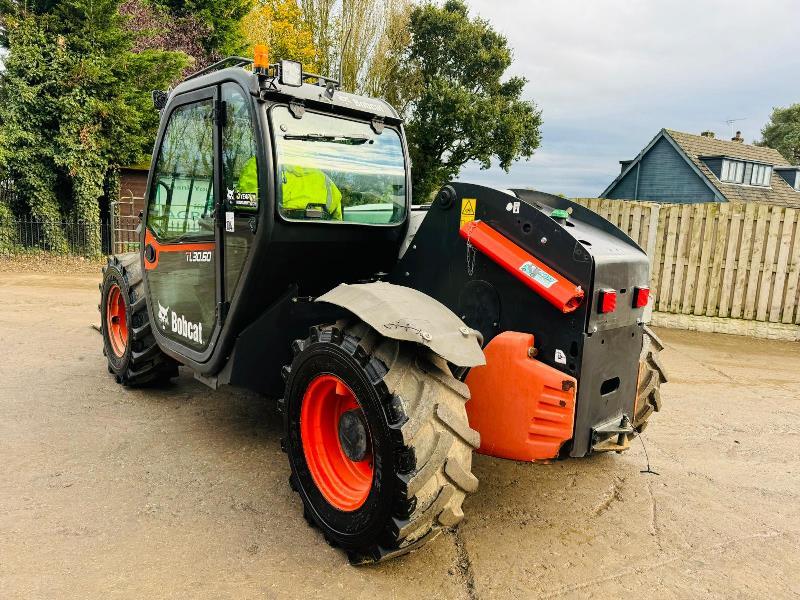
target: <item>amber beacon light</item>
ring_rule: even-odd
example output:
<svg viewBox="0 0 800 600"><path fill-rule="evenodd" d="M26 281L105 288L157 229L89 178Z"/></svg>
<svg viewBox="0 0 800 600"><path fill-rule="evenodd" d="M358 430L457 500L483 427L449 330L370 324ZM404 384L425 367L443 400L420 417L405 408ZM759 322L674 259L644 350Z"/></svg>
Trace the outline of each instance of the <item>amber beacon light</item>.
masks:
<svg viewBox="0 0 800 600"><path fill-rule="evenodd" d="M254 58L253 65L254 69L261 70L267 70L269 66L269 54L268 47L263 44L257 44L254 49Z"/></svg>

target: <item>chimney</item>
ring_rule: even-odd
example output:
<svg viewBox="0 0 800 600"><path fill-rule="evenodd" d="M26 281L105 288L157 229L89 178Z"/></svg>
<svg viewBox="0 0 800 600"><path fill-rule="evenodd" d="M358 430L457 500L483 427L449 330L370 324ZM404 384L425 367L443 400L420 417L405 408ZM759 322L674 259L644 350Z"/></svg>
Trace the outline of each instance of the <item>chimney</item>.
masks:
<svg viewBox="0 0 800 600"><path fill-rule="evenodd" d="M712 131L706 130L708 131L704 131L699 134L703 137L714 139L716 134Z"/></svg>
<svg viewBox="0 0 800 600"><path fill-rule="evenodd" d="M742 143L744 142L744 139L741 134L741 131L737 131L735 136L730 140L732 141Z"/></svg>

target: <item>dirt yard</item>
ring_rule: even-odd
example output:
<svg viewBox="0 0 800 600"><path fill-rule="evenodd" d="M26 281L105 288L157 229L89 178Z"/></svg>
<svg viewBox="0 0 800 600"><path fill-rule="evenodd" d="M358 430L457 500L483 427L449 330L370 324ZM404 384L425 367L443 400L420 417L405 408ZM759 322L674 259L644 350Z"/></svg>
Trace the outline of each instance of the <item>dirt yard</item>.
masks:
<svg viewBox="0 0 800 600"><path fill-rule="evenodd" d="M639 440L628 453L530 466L476 455L475 470L481 489L464 505L467 518L456 533L447 533L416 553L379 566L355 568L303 521L299 501L287 486L288 466L279 448L279 423L272 403L236 390L212 392L185 373L168 390L123 390L108 376L98 333L89 326L97 321L97 275L51 275L0 271L0 596L4 598L409 598L658 597L781 598L800 596L800 344L662 330L671 382L663 391L665 410L655 418L644 438L655 474L643 474L645 455Z"/></svg>

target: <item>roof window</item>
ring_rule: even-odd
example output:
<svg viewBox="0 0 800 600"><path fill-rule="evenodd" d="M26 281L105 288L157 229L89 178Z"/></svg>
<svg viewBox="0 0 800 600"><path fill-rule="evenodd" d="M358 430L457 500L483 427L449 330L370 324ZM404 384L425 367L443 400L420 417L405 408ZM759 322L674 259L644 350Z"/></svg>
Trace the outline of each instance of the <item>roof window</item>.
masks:
<svg viewBox="0 0 800 600"><path fill-rule="evenodd" d="M756 186L769 186L772 172L772 167L768 165L757 164L753 164L751 179L749 184Z"/></svg>
<svg viewBox="0 0 800 600"><path fill-rule="evenodd" d="M719 178L721 182L764 187L768 187L771 181L772 169L772 165L725 158L722 162Z"/></svg>
<svg viewBox="0 0 800 600"><path fill-rule="evenodd" d="M742 161L736 161L725 159L722 164L722 170L720 178L721 181L731 183L743 183L744 179L745 163Z"/></svg>

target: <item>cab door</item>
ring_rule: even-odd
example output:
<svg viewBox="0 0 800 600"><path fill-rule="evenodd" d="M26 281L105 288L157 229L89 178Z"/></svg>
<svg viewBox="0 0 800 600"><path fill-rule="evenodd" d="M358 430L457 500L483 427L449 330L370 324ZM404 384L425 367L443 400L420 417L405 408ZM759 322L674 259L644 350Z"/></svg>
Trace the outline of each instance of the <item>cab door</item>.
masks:
<svg viewBox="0 0 800 600"><path fill-rule="evenodd" d="M208 357L218 332L218 306L223 296L221 272L222 259L220 255L221 231L224 220L220 219L219 170L219 134L217 89L216 87L180 96L180 101L172 105L152 170L145 221L143 262L152 323L157 335L166 338L166 347L199 362Z"/></svg>

